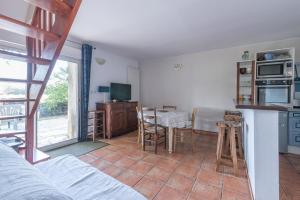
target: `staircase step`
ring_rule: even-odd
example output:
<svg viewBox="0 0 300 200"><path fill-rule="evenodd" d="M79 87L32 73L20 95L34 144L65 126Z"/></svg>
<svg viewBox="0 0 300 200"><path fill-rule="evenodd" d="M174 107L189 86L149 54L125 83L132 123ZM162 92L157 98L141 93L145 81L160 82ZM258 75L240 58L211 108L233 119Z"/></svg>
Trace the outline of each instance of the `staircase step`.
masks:
<svg viewBox="0 0 300 200"><path fill-rule="evenodd" d="M39 81L33 80L31 81L19 79L12 79L4 78L0 78L0 82L8 82L21 83L36 84L43 84L43 81Z"/></svg>
<svg viewBox="0 0 300 200"><path fill-rule="evenodd" d="M3 54L4 56L9 58L10 57L14 57L15 60L24 61L24 62L36 64L41 65L50 65L51 61L47 59L33 57L26 55L18 53L8 52L9 51L0 50L0 54Z"/></svg>
<svg viewBox="0 0 300 200"><path fill-rule="evenodd" d="M35 99L0 99L0 103L7 103L11 102L15 103L20 102L35 101Z"/></svg>
<svg viewBox="0 0 300 200"><path fill-rule="evenodd" d="M4 15L0 14L0 29L2 29L26 36L30 37L36 39L34 38L44 41L57 41L60 37L54 33L38 28L18 20L8 17Z"/></svg>
<svg viewBox="0 0 300 200"><path fill-rule="evenodd" d="M15 132L1 133L0 134L0 138L3 137L9 137L17 135L26 134L26 131L17 131Z"/></svg>
<svg viewBox="0 0 300 200"><path fill-rule="evenodd" d="M12 116L0 116L0 120L4 120L17 119L26 118L26 116L24 115L16 115Z"/></svg>
<svg viewBox="0 0 300 200"><path fill-rule="evenodd" d="M69 15L72 9L65 1L59 0L44 1L38 0L24 0L27 2L35 6L50 12L56 14L60 15L65 16Z"/></svg>

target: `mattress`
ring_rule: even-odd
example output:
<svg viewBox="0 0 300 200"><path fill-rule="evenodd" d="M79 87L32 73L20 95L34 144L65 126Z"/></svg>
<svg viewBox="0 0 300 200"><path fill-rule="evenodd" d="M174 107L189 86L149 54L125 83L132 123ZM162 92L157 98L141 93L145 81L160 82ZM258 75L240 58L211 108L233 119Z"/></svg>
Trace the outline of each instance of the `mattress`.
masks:
<svg viewBox="0 0 300 200"><path fill-rule="evenodd" d="M139 193L134 190L130 187L107 175L103 173L97 169L81 161L75 157L71 155L64 155L39 164L35 165L52 183L66 194L71 197L75 200L145 200L146 198Z"/></svg>

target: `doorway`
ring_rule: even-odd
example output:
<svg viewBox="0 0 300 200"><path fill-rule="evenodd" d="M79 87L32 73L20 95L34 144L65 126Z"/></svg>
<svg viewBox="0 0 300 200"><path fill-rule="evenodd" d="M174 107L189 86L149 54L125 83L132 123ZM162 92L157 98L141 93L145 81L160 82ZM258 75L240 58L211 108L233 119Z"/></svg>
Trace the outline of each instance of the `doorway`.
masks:
<svg viewBox="0 0 300 200"><path fill-rule="evenodd" d="M77 142L78 134L79 104L78 106L79 98L79 61L71 59L62 58L57 61L40 102L36 117L36 135L37 147L45 150L49 150Z"/></svg>

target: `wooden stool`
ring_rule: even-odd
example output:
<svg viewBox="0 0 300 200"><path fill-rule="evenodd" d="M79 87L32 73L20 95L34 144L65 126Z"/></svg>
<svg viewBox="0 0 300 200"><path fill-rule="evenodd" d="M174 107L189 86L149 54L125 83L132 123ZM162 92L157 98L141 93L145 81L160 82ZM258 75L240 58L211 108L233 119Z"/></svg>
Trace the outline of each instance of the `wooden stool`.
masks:
<svg viewBox="0 0 300 200"><path fill-rule="evenodd" d="M239 176L238 170L238 166L237 149L238 147L240 156L242 155L242 147L241 140L239 140L241 138L240 134L241 134L241 123L239 122L229 121L226 121L222 122L218 122L217 125L219 129L218 139L217 146L217 150L216 154L217 158L217 165L216 170L218 171L221 164L230 165L228 166L233 166L235 176ZM229 143L230 150L230 154L228 157L226 154L226 148L223 148L227 146L226 141L230 142ZM238 138L238 146L237 148L236 136ZM227 133L227 138L226 136Z"/></svg>

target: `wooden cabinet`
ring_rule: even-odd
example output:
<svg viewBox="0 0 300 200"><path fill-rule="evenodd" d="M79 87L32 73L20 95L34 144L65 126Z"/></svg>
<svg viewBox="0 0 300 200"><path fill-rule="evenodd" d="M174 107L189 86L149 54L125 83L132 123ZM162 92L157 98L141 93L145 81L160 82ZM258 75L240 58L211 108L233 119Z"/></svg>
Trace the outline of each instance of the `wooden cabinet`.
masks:
<svg viewBox="0 0 300 200"><path fill-rule="evenodd" d="M236 95L237 103L254 103L255 95L255 61L251 60L247 60L249 61L245 61L239 62L237 64L237 93Z"/></svg>
<svg viewBox="0 0 300 200"><path fill-rule="evenodd" d="M137 117L136 108L138 103L136 102L118 102L114 103L110 102L112 103L98 103L96 104L97 110L104 110L106 114L106 136L109 138L127 133L133 131L137 129Z"/></svg>

